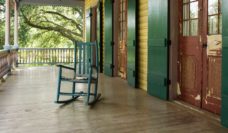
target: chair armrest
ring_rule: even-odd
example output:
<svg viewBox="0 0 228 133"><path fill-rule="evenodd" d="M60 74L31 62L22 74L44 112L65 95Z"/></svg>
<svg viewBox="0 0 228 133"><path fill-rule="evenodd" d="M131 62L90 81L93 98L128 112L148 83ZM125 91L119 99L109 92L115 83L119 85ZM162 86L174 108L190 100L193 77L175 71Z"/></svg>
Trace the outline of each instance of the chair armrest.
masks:
<svg viewBox="0 0 228 133"><path fill-rule="evenodd" d="M75 68L67 66L61 65L55 65L58 67L65 68L66 69L75 70Z"/></svg>

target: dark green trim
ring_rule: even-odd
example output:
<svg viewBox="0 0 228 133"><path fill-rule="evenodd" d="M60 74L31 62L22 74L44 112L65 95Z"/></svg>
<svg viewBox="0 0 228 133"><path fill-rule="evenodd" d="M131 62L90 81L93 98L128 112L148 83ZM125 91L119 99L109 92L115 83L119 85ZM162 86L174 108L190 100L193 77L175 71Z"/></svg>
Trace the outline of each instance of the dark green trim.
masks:
<svg viewBox="0 0 228 133"><path fill-rule="evenodd" d="M113 49L114 51L113 46L113 1L111 0L106 0L105 3L105 22L104 26L105 30L105 48L103 49L105 49L104 53L105 51L104 66L104 74L109 76L113 76L113 68L111 67L113 64Z"/></svg>
<svg viewBox="0 0 228 133"><path fill-rule="evenodd" d="M136 65L136 55L137 41L137 0L128 0L128 5L127 9L128 19L128 30L127 47L127 80L129 85L133 87L136 87L137 72Z"/></svg>
<svg viewBox="0 0 228 133"><path fill-rule="evenodd" d="M228 45L228 24L227 26L228 20L228 10L227 5L228 7L228 2L227 0L223 0L222 3L222 24L223 22L222 31L222 105L221 118L221 122L223 126L228 127L228 82L227 84L228 78Z"/></svg>
<svg viewBox="0 0 228 133"><path fill-rule="evenodd" d="M169 88L168 80L169 74L168 76L169 70L169 47L168 43L169 37L169 13L168 15L169 8L169 4L168 0L149 0L148 2L149 8L148 13L148 93L153 96L160 98L164 100L168 100L168 86Z"/></svg>

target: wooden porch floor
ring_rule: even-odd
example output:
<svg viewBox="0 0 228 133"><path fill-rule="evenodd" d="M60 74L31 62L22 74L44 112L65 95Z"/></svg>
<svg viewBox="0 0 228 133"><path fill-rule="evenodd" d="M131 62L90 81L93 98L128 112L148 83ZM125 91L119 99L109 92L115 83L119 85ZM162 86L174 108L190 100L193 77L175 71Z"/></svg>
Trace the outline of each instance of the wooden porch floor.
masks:
<svg viewBox="0 0 228 133"><path fill-rule="evenodd" d="M126 82L118 78L111 78L101 75L99 87L102 94L103 100L98 103L92 108L85 106L82 101L76 101L65 106L62 106L54 103L56 91L56 84L57 70L53 67L43 67L39 68L29 68L23 69L21 68L13 72L12 75L7 78L6 82L0 85L0 133L82 133L135 133L161 133L165 132L186 133L190 132L199 133L205 132L212 133L227 133L228 129L221 127L219 122L203 116L199 113L190 110L171 102L162 101L148 95L143 91L138 89L134 89L128 86Z"/></svg>

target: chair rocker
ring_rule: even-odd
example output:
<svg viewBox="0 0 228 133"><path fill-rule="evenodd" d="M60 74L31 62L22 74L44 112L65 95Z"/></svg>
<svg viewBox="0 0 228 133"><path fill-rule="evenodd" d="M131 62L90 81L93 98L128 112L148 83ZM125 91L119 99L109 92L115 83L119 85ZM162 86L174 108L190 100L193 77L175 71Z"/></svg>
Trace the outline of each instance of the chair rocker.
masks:
<svg viewBox="0 0 228 133"><path fill-rule="evenodd" d="M57 98L56 103L67 103L73 101L77 99L81 96L85 96L87 98L86 99L85 103L89 105L92 104L96 103L99 99L101 95L102 94L98 94L98 76L99 70L98 55L98 46L96 42L85 42L87 43L79 42L75 42L74 55L74 65L73 67L61 65L57 65L59 68L58 84L57 89ZM62 81L72 83L72 91L70 92L65 92L61 91L61 85ZM87 91L77 91L77 89L83 89L81 88L77 88L77 84L83 84L87 85ZM73 77L71 77L63 76L63 70L66 70L74 72ZM71 98L67 100L60 100L60 96L63 96L70 96ZM92 85L94 85L94 92L91 92L92 88Z"/></svg>

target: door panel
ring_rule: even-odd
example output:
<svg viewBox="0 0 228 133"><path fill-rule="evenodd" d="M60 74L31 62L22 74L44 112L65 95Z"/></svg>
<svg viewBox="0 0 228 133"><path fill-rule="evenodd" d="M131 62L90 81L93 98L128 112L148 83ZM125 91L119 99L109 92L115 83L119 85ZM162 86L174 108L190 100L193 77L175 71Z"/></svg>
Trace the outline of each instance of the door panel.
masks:
<svg viewBox="0 0 228 133"><path fill-rule="evenodd" d="M222 54L221 50L222 50L221 21L221 0L206 0L204 4L205 9L209 9L204 11L205 16L204 17L205 25L209 25L206 27L205 37L204 35L206 42L207 46L205 49L204 56L203 54L204 60L207 62L204 62L204 74L204 80L203 93L202 108L203 108L211 112L218 114L220 114L221 110L221 77L222 71L221 73Z"/></svg>
<svg viewBox="0 0 228 133"><path fill-rule="evenodd" d="M112 33L113 29L113 0L106 0L105 3L105 46L104 50L105 48L105 52L104 69L104 73L109 76L113 76L113 66L114 68L113 63L113 31Z"/></svg>
<svg viewBox="0 0 228 133"><path fill-rule="evenodd" d="M135 87L136 83L136 50L136 0L129 0L128 3L128 12L127 10L128 16L128 25L127 23L128 28L128 32L127 49L127 78L129 85Z"/></svg>
<svg viewBox="0 0 228 133"><path fill-rule="evenodd" d="M168 0L149 0L149 14L148 18L149 22L148 43L148 93L151 95L167 100L168 98L168 79L167 81L168 73Z"/></svg>
<svg viewBox="0 0 228 133"><path fill-rule="evenodd" d="M200 43L200 37L199 39L200 33L199 27L201 20L199 19L201 19L199 11L201 5L200 4L200 0L191 1L185 0L180 0L181 5L180 8L180 29L181 31L179 39L179 49L180 53L179 58L179 71L180 97L181 99L189 103L199 107L201 106L201 102L202 74L202 47Z"/></svg>

